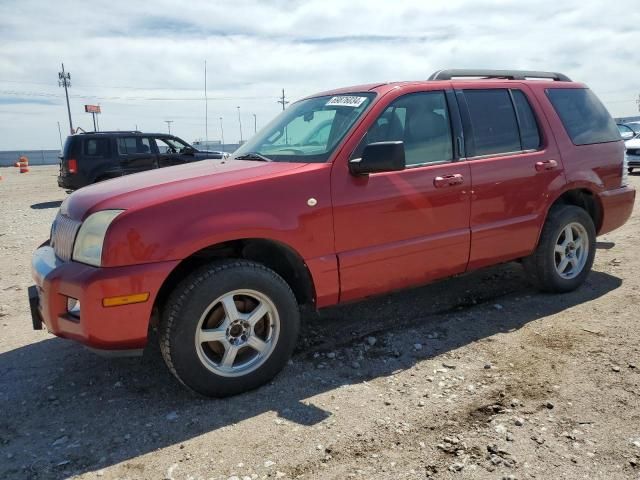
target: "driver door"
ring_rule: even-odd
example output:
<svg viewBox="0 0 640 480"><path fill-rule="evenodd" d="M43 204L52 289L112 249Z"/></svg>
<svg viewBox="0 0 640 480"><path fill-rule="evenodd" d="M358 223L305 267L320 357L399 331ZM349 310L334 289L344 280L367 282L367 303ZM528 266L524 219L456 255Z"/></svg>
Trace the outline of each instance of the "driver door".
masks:
<svg viewBox="0 0 640 480"><path fill-rule="evenodd" d="M187 145L177 141L173 138L163 137L156 137L154 138L159 154L159 159L158 163L160 168L164 167L184 164L194 161L195 157L193 150L188 151L190 147Z"/></svg>
<svg viewBox="0 0 640 480"><path fill-rule="evenodd" d="M406 170L355 176L350 174L343 159L332 170L332 191L336 250L340 268L340 301L347 301L423 283L465 271L469 257L470 241L470 170L468 162L459 160L459 154L454 147L454 138L449 106L444 91L419 91L398 97L387 106L369 128L364 138L350 158L358 158L366 144L384 141L404 141L406 164Z"/></svg>

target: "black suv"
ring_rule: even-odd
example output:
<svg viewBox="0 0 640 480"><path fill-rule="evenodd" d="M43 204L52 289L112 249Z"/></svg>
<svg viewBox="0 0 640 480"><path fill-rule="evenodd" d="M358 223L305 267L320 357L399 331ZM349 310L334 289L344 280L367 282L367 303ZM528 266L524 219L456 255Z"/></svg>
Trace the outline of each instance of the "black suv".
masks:
<svg viewBox="0 0 640 480"><path fill-rule="evenodd" d="M143 171L207 159L220 159L228 155L223 152L199 151L179 138L171 135L156 133L144 133L137 131L113 131L111 132L92 132L76 134L67 138L60 160L60 172L58 178L58 185L67 190L75 190L87 185L112 178Z"/></svg>

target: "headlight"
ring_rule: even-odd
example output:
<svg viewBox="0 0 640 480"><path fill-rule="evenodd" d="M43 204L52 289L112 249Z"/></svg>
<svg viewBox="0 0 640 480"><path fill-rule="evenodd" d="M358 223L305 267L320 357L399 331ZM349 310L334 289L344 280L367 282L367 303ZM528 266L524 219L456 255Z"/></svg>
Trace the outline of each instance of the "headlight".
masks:
<svg viewBox="0 0 640 480"><path fill-rule="evenodd" d="M104 238L108 228L111 223L123 210L105 210L91 214L82 224L76 238L73 250L73 260L95 266L101 266L101 260Z"/></svg>

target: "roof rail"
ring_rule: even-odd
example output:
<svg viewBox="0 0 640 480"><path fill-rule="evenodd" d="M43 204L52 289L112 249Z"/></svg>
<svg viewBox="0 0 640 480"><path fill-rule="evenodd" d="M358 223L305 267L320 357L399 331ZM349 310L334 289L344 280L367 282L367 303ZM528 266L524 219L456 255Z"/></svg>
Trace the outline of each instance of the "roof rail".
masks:
<svg viewBox="0 0 640 480"><path fill-rule="evenodd" d="M137 130L129 131L123 130L120 130L116 131L92 131L86 132L84 131L79 134L83 134L89 135L96 134L120 134L118 133L129 134L133 133L137 134L142 132Z"/></svg>
<svg viewBox="0 0 640 480"><path fill-rule="evenodd" d="M554 72L515 70L502 70L480 69L448 69L434 72L427 80L450 80L454 78L469 77L494 78L499 78L512 80L541 79L548 79L556 81L562 81L571 82L570 78L561 73Z"/></svg>

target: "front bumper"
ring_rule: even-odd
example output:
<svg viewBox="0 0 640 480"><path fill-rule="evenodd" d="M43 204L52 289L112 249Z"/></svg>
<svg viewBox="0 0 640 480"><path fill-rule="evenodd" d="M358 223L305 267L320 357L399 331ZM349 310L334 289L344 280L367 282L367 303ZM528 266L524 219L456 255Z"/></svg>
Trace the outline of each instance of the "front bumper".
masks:
<svg viewBox="0 0 640 480"><path fill-rule="evenodd" d="M627 154L627 158L628 166L631 167L640 167L640 155L631 155Z"/></svg>
<svg viewBox="0 0 640 480"><path fill-rule="evenodd" d="M603 215L603 219L601 227L598 232L598 235L602 235L622 226L630 217L633 209L636 192L634 188L629 186L619 188L605 191L600 194L600 198L602 206Z"/></svg>
<svg viewBox="0 0 640 480"><path fill-rule="evenodd" d="M45 324L49 332L60 337L72 339L95 349L113 351L139 349L145 347L152 308L157 294L162 284L179 261L162 262L122 267L98 268L75 262L63 262L55 256L53 249L46 244L35 251L32 260L32 275L37 285L29 289L33 326ZM103 307L102 298L128 295L149 291L149 298L146 302L112 307ZM81 309L79 318L67 313L67 300L69 296L80 301Z"/></svg>

